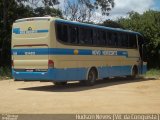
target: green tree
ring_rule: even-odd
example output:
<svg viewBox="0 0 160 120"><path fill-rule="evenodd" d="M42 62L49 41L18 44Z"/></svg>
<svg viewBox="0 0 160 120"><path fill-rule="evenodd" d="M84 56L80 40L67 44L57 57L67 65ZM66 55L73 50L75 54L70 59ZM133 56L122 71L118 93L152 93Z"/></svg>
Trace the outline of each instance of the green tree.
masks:
<svg viewBox="0 0 160 120"><path fill-rule="evenodd" d="M17 19L29 17L43 16L47 14L53 15L54 16L58 16L62 17L62 15L61 11L53 8L48 7L51 5L56 4L58 4L53 0L43 0L45 5L43 8L37 7L35 7L31 6L31 1L33 0L0 0L0 36L0 65L3 66L10 65L11 61L11 36L12 26L13 22Z"/></svg>
<svg viewBox="0 0 160 120"><path fill-rule="evenodd" d="M124 27L122 25L115 21L109 20L104 21L102 24L98 24L100 25L108 27L116 28L120 28L124 29Z"/></svg>
<svg viewBox="0 0 160 120"><path fill-rule="evenodd" d="M100 10L101 10L101 14L105 16L105 15L109 15L110 10L114 7L115 3L114 4L114 0L78 0L74 1L70 0L65 0L65 4L64 7L62 11L63 11L63 15L65 19L74 20L74 21L87 22L91 22L95 13Z"/></svg>
<svg viewBox="0 0 160 120"><path fill-rule="evenodd" d="M38 7L34 9L34 13L36 17L41 17L47 15L53 16L57 16L61 18L63 18L62 13L60 10L54 8L46 7Z"/></svg>
<svg viewBox="0 0 160 120"><path fill-rule="evenodd" d="M20 17L27 16L29 13L29 16L32 10L27 6L25 7L21 2L13 0L1 0L0 3L0 11L3 11L0 14L1 14L0 21L0 47L1 51L0 56L0 62L1 66L9 65L10 64L11 56L10 46L11 44L11 31L12 25L15 19L22 18Z"/></svg>
<svg viewBox="0 0 160 120"><path fill-rule="evenodd" d="M140 32L142 34L143 34L145 39L148 44L147 43L148 62L148 66L149 68L153 67L160 68L160 35L160 29L159 31L160 25L160 12L158 11L149 10L142 14L140 14L136 12L130 12L129 14L129 18L124 19L124 18L119 19L118 22L119 23L127 29L128 29Z"/></svg>
<svg viewBox="0 0 160 120"><path fill-rule="evenodd" d="M100 8L103 15L109 15L109 12L111 9L112 8L116 5L115 4L114 0L94 0L96 1L90 0L79 0L79 1L87 6L87 7L96 10L94 9L99 9Z"/></svg>

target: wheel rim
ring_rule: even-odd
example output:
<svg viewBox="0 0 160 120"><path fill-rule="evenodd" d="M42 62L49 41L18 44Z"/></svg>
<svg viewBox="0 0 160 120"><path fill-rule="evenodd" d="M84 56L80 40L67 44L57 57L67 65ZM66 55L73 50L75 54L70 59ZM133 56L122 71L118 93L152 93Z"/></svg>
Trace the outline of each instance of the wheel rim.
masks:
<svg viewBox="0 0 160 120"><path fill-rule="evenodd" d="M88 77L88 80L92 83L94 83L95 79L95 75L94 71L91 71Z"/></svg>

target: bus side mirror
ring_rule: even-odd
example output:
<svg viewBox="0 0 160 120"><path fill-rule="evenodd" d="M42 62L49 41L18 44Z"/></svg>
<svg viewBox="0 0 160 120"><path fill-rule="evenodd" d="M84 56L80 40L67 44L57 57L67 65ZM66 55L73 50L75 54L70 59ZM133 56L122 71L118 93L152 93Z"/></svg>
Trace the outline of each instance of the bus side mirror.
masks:
<svg viewBox="0 0 160 120"><path fill-rule="evenodd" d="M145 62L147 62L148 58L147 52L147 48L145 44L143 44L142 47L142 60Z"/></svg>

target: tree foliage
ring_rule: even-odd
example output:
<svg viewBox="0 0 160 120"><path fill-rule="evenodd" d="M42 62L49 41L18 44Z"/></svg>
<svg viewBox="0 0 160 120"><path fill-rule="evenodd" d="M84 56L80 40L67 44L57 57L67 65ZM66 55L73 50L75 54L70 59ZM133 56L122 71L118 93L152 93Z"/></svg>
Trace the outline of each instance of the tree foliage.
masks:
<svg viewBox="0 0 160 120"><path fill-rule="evenodd" d="M106 27L118 28L120 28L124 29L124 27L122 25L115 21L109 20L104 21L102 24L98 24Z"/></svg>
<svg viewBox="0 0 160 120"><path fill-rule="evenodd" d="M10 65L11 61L11 31L13 22L17 19L29 17L35 17L47 15L57 16L62 17L62 14L60 10L50 7L48 7L55 4L59 4L55 2L57 1L55 0L50 0L52 1L47 0L43 0L44 3L43 3L45 7L33 7L32 3L36 4L35 3L36 0L0 0L0 37L0 64L1 66Z"/></svg>
<svg viewBox="0 0 160 120"><path fill-rule="evenodd" d="M102 15L109 15L109 11L114 7L114 0L79 0L73 1L69 0L65 0L65 5L63 11L64 18L71 20L83 22L90 22L94 19L96 18L93 18L94 14L96 14L97 10L99 13L100 11Z"/></svg>
<svg viewBox="0 0 160 120"><path fill-rule="evenodd" d="M156 67L160 68L160 35L160 29L159 31L160 25L160 12L158 11L149 10L142 14L136 13L138 12L130 12L129 14L129 18L124 19L124 18L119 19L118 22L119 23L125 27L127 29L128 29L132 30L137 31L144 35L144 37L147 43L148 62L148 66L151 67Z"/></svg>
<svg viewBox="0 0 160 120"><path fill-rule="evenodd" d="M99 9L100 8L103 15L109 15L109 12L111 9L112 8L115 6L114 0L94 0L96 1L90 0L79 0L81 3L85 4L88 8L92 9L96 10L94 9Z"/></svg>
<svg viewBox="0 0 160 120"><path fill-rule="evenodd" d="M60 10L54 8L46 7L36 7L38 8L34 9L34 15L37 17L41 17L47 15L58 17L63 18L62 13Z"/></svg>
<svg viewBox="0 0 160 120"><path fill-rule="evenodd" d="M66 0L65 6L64 7L63 14L64 18L72 21L88 22L92 21L91 20L91 17L93 13L93 9L92 7L88 7L87 5L83 3L78 0L79 1L75 1L71 2L70 0Z"/></svg>

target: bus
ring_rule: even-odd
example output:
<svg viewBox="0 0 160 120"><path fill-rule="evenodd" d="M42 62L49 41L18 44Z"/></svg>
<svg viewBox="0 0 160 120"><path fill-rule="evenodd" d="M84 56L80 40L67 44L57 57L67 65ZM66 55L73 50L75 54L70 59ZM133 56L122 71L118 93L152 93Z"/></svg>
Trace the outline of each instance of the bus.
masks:
<svg viewBox="0 0 160 120"><path fill-rule="evenodd" d="M147 63L143 61L143 49L144 41L143 37L140 33L128 30L107 27L65 20L59 18L51 17L34 17L30 18L19 19L13 24L12 33L12 73L14 80L31 81L50 81L57 85L65 85L69 81L79 81L82 83L89 85L94 85L95 81L100 79L113 77L126 76L136 77L138 75L145 73L147 69Z"/></svg>

